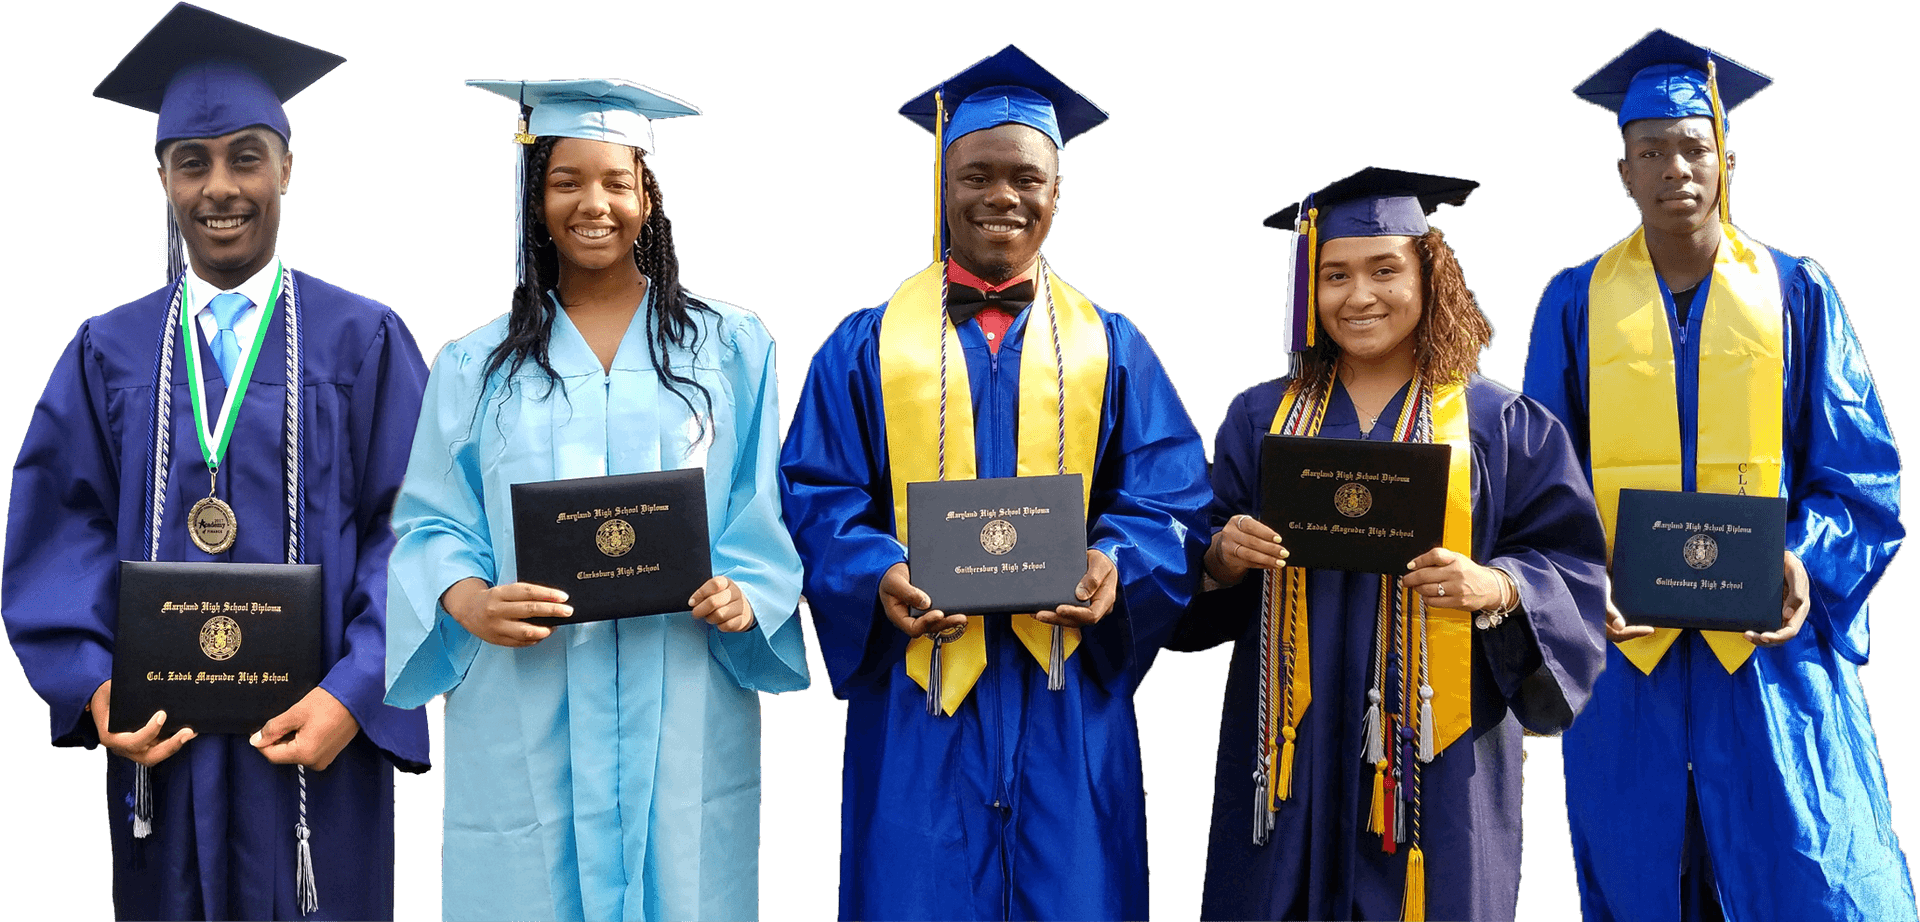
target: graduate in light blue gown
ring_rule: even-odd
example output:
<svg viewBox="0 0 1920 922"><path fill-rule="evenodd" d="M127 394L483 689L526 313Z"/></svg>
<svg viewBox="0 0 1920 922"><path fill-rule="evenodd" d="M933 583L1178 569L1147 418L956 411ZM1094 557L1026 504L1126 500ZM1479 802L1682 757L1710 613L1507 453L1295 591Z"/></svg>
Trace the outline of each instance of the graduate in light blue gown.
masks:
<svg viewBox="0 0 1920 922"><path fill-rule="evenodd" d="M669 223L643 152L651 149L650 119L697 113L690 106L622 80L474 83L527 104L520 277L511 312L444 349L435 363L393 526L398 536L389 578L388 701L410 707L446 694L443 910L448 919L746 919L758 912L759 706L756 693L803 689L808 681L797 609L801 565L781 520L775 456L779 446L773 342L756 317L740 308L692 297L680 288ZM544 628L523 619L571 613L558 590L517 582L509 485L513 483L704 467L714 576L689 601L690 612Z"/></svg>
<svg viewBox="0 0 1920 922"><path fill-rule="evenodd" d="M1641 229L1600 257L1562 272L1548 284L1534 321L1524 391L1561 416L1594 481L1604 519L1618 496L1623 443L1641 452L1665 430L1674 461L1656 472L1688 491L1777 493L1787 499L1786 598L1780 631L1713 637L1690 629L1669 640L1610 611L1608 665L1564 742L1567 805L1583 908L1587 920L1913 920L1916 907L1905 858L1892 829L1887 787L1858 675L1869 654L1867 598L1905 536L1898 516L1899 462L1874 381L1832 282L1817 263L1755 242L1728 219L1724 113L1771 82L1725 57L1656 30L1575 91L1617 113L1625 147L1619 174L1641 212ZM1674 382L1665 408L1640 403L1625 427L1609 426L1630 379L1663 373ZM1770 457L1715 479L1716 442L1747 424ZM1608 306L1636 283L1646 309L1621 320ZM1771 336L1740 335L1730 347L1724 332L1749 315ZM1750 374L1754 383L1728 391L1724 381ZM1751 370L1776 355L1764 381ZM1618 347L1628 330L1638 349ZM1748 414L1747 403L1779 411Z"/></svg>

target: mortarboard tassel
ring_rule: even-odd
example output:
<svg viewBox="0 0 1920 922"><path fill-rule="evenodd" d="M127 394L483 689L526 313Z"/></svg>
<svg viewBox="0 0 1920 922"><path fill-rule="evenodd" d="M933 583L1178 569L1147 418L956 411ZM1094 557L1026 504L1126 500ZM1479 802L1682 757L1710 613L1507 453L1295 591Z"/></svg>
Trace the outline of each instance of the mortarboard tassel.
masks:
<svg viewBox="0 0 1920 922"><path fill-rule="evenodd" d="M166 252L165 256L166 272L166 281L170 283L181 277L185 270L184 241L170 203L167 210Z"/></svg>
<svg viewBox="0 0 1920 922"><path fill-rule="evenodd" d="M936 147L935 170L935 183L936 187L935 210L934 259L938 261L946 258L944 212L944 134L946 129L947 115L944 105L943 91L937 88L934 92L935 116L933 133Z"/></svg>
<svg viewBox="0 0 1920 922"><path fill-rule="evenodd" d="M1064 628L1059 625L1053 625L1051 632L1048 669L1048 682L1047 686L1050 691L1062 691L1064 687Z"/></svg>
<svg viewBox="0 0 1920 922"><path fill-rule="evenodd" d="M133 834L136 839L148 838L152 832L152 787L149 766L137 763L133 788Z"/></svg>
<svg viewBox="0 0 1920 922"><path fill-rule="evenodd" d="M1385 812L1385 800L1384 783L1387 764L1383 757L1374 763L1374 773L1372 785L1372 796L1369 815L1368 831L1375 834L1382 834L1386 831Z"/></svg>
<svg viewBox="0 0 1920 922"><path fill-rule="evenodd" d="M1401 915L1403 922L1425 922L1426 914L1424 857L1421 848L1417 844L1410 848L1407 861L1405 886Z"/></svg>
<svg viewBox="0 0 1920 922"><path fill-rule="evenodd" d="M1712 118L1714 135L1717 151L1717 170L1719 182L1718 215L1720 222L1730 224L1730 199L1728 157L1725 140L1725 114L1717 84L1717 66L1713 57L1709 56L1706 70L1708 95Z"/></svg>
<svg viewBox="0 0 1920 922"><path fill-rule="evenodd" d="M1317 262L1318 244L1317 207L1310 207L1307 211L1307 257L1305 261L1307 272L1307 301L1305 307L1305 346L1312 347L1315 343L1316 318L1317 308Z"/></svg>

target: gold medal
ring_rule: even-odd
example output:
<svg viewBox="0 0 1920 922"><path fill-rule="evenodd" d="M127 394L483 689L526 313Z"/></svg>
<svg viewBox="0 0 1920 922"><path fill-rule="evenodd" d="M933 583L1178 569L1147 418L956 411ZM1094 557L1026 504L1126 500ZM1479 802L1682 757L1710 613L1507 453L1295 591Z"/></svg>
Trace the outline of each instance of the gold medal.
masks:
<svg viewBox="0 0 1920 922"><path fill-rule="evenodd" d="M217 497L211 495L196 502L190 511L188 519L190 536L196 547L209 554L221 554L233 546L237 533L237 521L233 508Z"/></svg>

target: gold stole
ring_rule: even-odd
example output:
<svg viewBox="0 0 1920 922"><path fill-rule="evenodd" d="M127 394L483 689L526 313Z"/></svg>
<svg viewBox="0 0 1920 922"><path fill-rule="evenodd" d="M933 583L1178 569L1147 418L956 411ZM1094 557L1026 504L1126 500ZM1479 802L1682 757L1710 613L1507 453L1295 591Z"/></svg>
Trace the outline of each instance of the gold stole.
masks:
<svg viewBox="0 0 1920 922"><path fill-rule="evenodd" d="M971 479L977 476L973 407L964 352L955 329L941 311L945 262L940 260L901 284L882 315L879 350L896 537L907 542L906 484L941 479L941 454L945 456L945 479ZM1066 394L1064 472L1082 474L1083 506L1091 487L1108 363L1108 346L1104 326L1090 300L1042 266L1048 289L1031 306L1020 371L1017 472L1020 477L1059 474L1061 390ZM941 643L941 709L952 716L986 667L983 630L972 624L959 638ZM1026 615L1015 615L1011 625L1024 646L1044 667L1050 660L1053 628ZM910 641L905 663L908 675L926 689L935 643L925 636ZM1078 648L1079 630L1064 629L1062 663ZM1063 367L1055 367L1056 344ZM942 336L947 361L942 369ZM1044 309L1050 295L1053 312ZM930 434L941 443L928 445ZM946 406L942 409L943 377Z"/></svg>
<svg viewBox="0 0 1920 922"><path fill-rule="evenodd" d="M1589 283L1589 408L1593 486L1611 554L1620 488L1681 490L1682 480L1675 355L1661 286L1646 247L1642 228L1601 256ZM1783 302L1777 273L1767 249L1729 224L1723 224L1724 238L1716 255L1700 327L1695 474L1698 492L1779 496L1783 453ZM1649 675L1680 634L1679 629L1658 629L1653 635L1617 644L1640 671ZM1750 656L1754 647L1740 633L1707 631L1702 635L1729 674Z"/></svg>
<svg viewBox="0 0 1920 922"><path fill-rule="evenodd" d="M1275 683L1269 712L1280 715L1265 751L1270 754L1269 808L1290 795L1292 737L1311 698L1311 673L1304 569L1289 567L1274 575L1285 581L1286 623L1279 634L1293 649L1285 687ZM1471 613L1455 609L1428 608L1429 682L1433 690L1432 711L1433 751L1436 755L1465 733L1471 724ZM1435 442L1451 445L1443 546L1473 557L1470 435L1465 389L1462 384L1446 384L1433 388L1432 421ZM1288 388L1270 427L1270 433L1285 434L1285 423L1297 399L1297 388ZM1416 620L1421 598L1416 591L1406 589L1402 610ZM1413 682L1414 668L1402 666L1403 679ZM1316 435L1320 420L1310 423ZM1416 397L1410 387L1408 401ZM1281 699L1284 692L1292 702Z"/></svg>

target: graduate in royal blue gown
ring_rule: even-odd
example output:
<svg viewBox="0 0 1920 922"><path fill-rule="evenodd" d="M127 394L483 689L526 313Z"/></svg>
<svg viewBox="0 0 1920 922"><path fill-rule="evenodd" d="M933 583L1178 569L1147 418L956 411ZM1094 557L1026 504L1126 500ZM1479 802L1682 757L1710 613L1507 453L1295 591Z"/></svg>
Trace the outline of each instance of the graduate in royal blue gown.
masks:
<svg viewBox="0 0 1920 922"><path fill-rule="evenodd" d="M755 314L684 290L660 184L648 162L654 120L699 113L688 104L624 79L469 81L523 104L520 269L510 311L445 347L435 362L393 526L398 537L390 571L389 702L408 707L446 695L443 912L446 919L752 919L759 912L760 692L794 691L809 684L798 607L801 565L780 516L774 343ZM512 485L689 468L703 472L707 534L675 536L708 543L714 573L676 614L543 626L524 619L571 614L562 590L522 581Z"/></svg>
<svg viewBox="0 0 1920 922"><path fill-rule="evenodd" d="M410 334L391 309L284 266L275 255L280 199L291 179L290 131L281 103L339 63L339 58L183 4L174 8L101 85L95 94L159 113L156 153L188 263L171 265L166 287L85 322L58 362L32 417L13 475L2 585L5 627L31 683L49 706L55 746L105 746L115 912L136 919L391 918L393 894L393 769L426 770L429 743L423 714L382 704L388 522L426 372ZM318 563L324 576L321 685L254 735L195 735L189 727L159 739L159 717L135 733L108 733L119 560ZM209 554L188 539L187 511L210 490L233 508L238 527L231 549ZM191 390L203 388L209 419L224 406L234 410L226 454L203 455ZM200 380L189 380L184 350L199 350ZM134 796L143 775L151 797ZM76 866L74 885L92 874Z"/></svg>
<svg viewBox="0 0 1920 922"><path fill-rule="evenodd" d="M1885 780L1857 673L1869 655L1866 599L1904 537L1898 514L1899 463L1874 382L1832 283L1818 263L1759 244L1730 222L1725 113L1771 81L1723 56L1656 30L1586 81L1575 93L1616 112L1625 149L1619 176L1640 211L1641 227L1603 255L1555 276L1542 296L1531 337L1524 388L1565 421L1592 477L1602 517L1610 523L1620 487L1783 495L1788 511L1782 627L1765 633L1655 632L1610 612L1608 666L1585 713L1565 737L1566 797L1583 907L1588 920L1891 920L1916 918L1908 869L1890 822ZM1632 403L1631 419L1612 411Z"/></svg>
<svg viewBox="0 0 1920 922"><path fill-rule="evenodd" d="M1563 426L1538 403L1477 375L1478 355L1492 334L1447 243L1424 217L1443 202L1460 203L1475 183L1369 167L1268 219L1269 226L1301 231L1294 301L1295 373L1251 387L1230 405L1215 444L1208 585L1189 609L1172 646L1187 650L1234 642L1222 718L1202 913L1208 919L1512 919L1520 885L1522 732L1563 730L1579 711L1601 665L1602 543L1589 492ZM1278 534L1262 521L1261 445L1269 433L1452 444L1445 542L1392 575L1290 567Z"/></svg>
<svg viewBox="0 0 1920 922"><path fill-rule="evenodd" d="M840 909L843 919L1140 919L1148 912L1144 794L1132 695L1187 599L1201 546L1197 529L1206 497L1202 446L1158 359L1130 321L1095 307L1056 276L1038 252L1051 224L1059 183L1058 146L1106 116L1011 46L908 104L901 112L935 131L945 163L942 258L906 282L886 305L853 312L832 334L813 360L781 458L786 516L807 569L805 588L835 693L848 701L843 802ZM1081 472L1088 488L1086 570L1075 604L1032 615L973 617L935 610L909 579L902 497L905 481L1054 473ZM943 355L951 398L940 408Z"/></svg>

